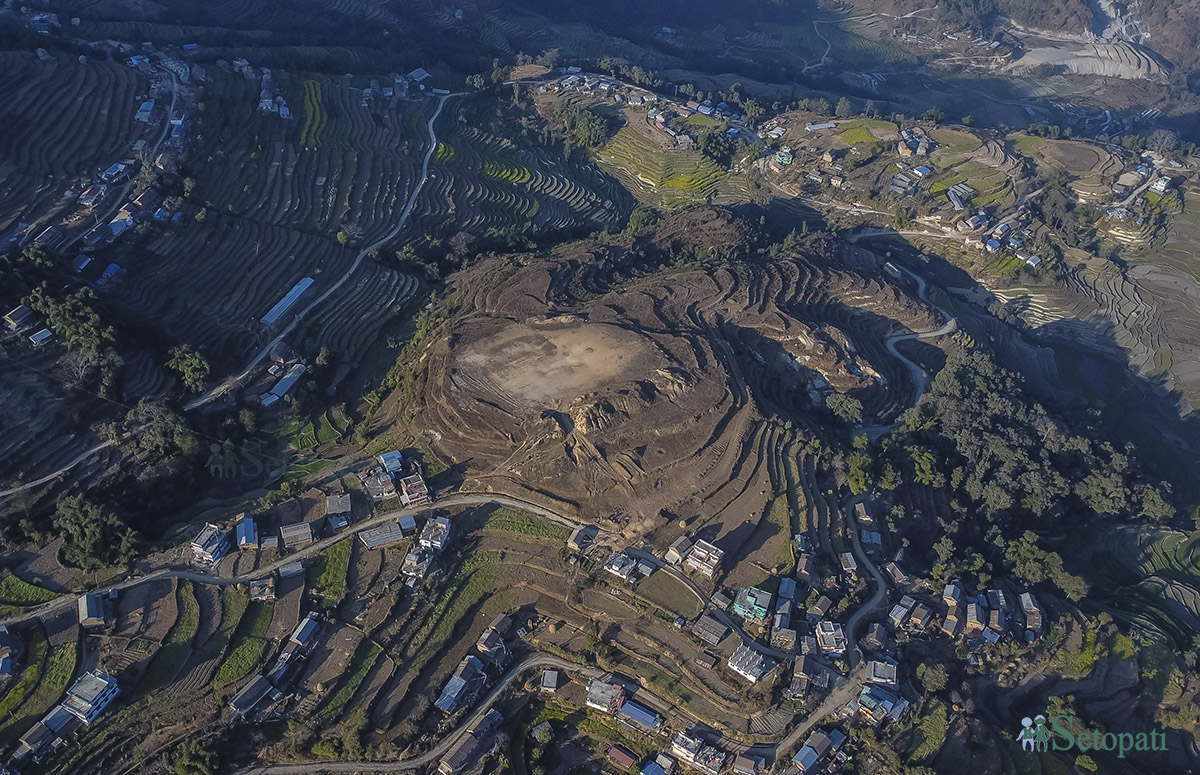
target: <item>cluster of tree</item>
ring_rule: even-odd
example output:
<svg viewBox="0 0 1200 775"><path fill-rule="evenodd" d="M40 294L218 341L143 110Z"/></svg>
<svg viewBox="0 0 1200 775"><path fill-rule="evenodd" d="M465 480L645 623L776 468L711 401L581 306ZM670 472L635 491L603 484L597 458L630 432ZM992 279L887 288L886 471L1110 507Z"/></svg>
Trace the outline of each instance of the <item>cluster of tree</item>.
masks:
<svg viewBox="0 0 1200 775"><path fill-rule="evenodd" d="M179 373L187 387L193 392L201 392L211 371L211 366L205 357L198 351L187 344L174 347L170 352L171 358L167 363L167 367Z"/></svg>
<svg viewBox="0 0 1200 775"><path fill-rule="evenodd" d="M934 576L942 580L956 573L973 575L983 583L997 567L1008 566L1029 583L1052 582L1075 600L1087 592L1083 580L1065 571L1062 558L1039 545L1038 532L1101 517L1165 522L1174 516L1167 485L1152 483L1129 448L1119 449L1090 435L1079 435L1028 397L1020 378L997 365L987 354L963 349L952 354L916 407L907 411L873 456L859 450L847 459L851 487L860 492L874 487L893 489L907 481L944 491L954 516L941 522L942 540L934 544Z"/></svg>
<svg viewBox="0 0 1200 775"><path fill-rule="evenodd" d="M128 563L136 556L137 535L121 518L113 507L96 503L81 495L63 496L58 502L53 521L54 529L64 537L63 558L69 563L85 569L95 569L107 565Z"/></svg>
<svg viewBox="0 0 1200 775"><path fill-rule="evenodd" d="M1074 432L1027 396L1020 377L998 366L987 354L963 349L952 354L916 407L908 411L885 442L885 453L880 459L909 474L919 484L946 486L966 497L990 521L1004 524L1023 516L1045 518L1061 512L1166 521L1175 513L1164 495L1165 487L1148 483L1130 448L1122 450Z"/></svg>
<svg viewBox="0 0 1200 775"><path fill-rule="evenodd" d="M0 254L0 303L5 311L10 309L49 278L53 263L46 248L31 242L19 252Z"/></svg>
<svg viewBox="0 0 1200 775"><path fill-rule="evenodd" d="M1094 252L1097 242L1097 234L1094 225L1100 214L1091 206L1078 204L1067 186L1068 174L1062 171L1056 171L1047 175L1044 182L1045 192L1041 197L1032 201L1031 210L1041 220L1054 230L1066 244L1085 251Z"/></svg>
<svg viewBox="0 0 1200 775"><path fill-rule="evenodd" d="M45 316L50 327L71 345L92 356L99 356L101 349L115 339L112 327L104 325L96 308L96 296L90 288L83 288L60 299L49 291L47 284L43 283L33 290L24 301L29 307Z"/></svg>
<svg viewBox="0 0 1200 775"><path fill-rule="evenodd" d="M592 148L598 147L607 141L611 133L608 122L598 113L582 105L565 105L550 114L550 118L564 134L570 144L577 147Z"/></svg>
<svg viewBox="0 0 1200 775"><path fill-rule="evenodd" d="M637 65L632 65L626 60L609 57L603 57L595 64L598 70L648 88L656 88L663 85L663 79L656 73L645 69Z"/></svg>

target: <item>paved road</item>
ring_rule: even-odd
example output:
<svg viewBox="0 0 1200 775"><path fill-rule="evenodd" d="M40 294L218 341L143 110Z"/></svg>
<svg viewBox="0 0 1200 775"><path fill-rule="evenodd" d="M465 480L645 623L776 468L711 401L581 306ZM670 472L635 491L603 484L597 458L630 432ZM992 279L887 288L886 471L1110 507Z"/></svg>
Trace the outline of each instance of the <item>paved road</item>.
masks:
<svg viewBox="0 0 1200 775"><path fill-rule="evenodd" d="M884 578L873 561L867 556L861 545L858 523L854 515L854 505L865 500L865 495L849 496L843 502L844 517L850 527L853 552L861 568L865 568L874 581L875 590L871 597L851 615L844 627L847 639L847 649L846 654L852 670L859 661L860 657L855 640L856 629L866 616L875 612L886 599L887 588Z"/></svg>
<svg viewBox="0 0 1200 775"><path fill-rule="evenodd" d="M555 668L581 674L586 678L599 677L605 672L580 666L552 656L539 654L528 657L508 671L475 710L458 728L447 735L431 750L418 756L387 762L316 762L304 764L270 765L251 767L236 771L236 775L309 775L315 773L370 773L399 772L417 769L435 763L455 745L495 703L503 691L526 671L533 669Z"/></svg>
<svg viewBox="0 0 1200 775"><path fill-rule="evenodd" d="M80 454L57 471L37 479L26 482L6 490L0 491L0 501L20 491L38 486L54 480L67 472L76 465L89 458L94 454L112 446L112 442L104 442Z"/></svg>
<svg viewBox="0 0 1200 775"><path fill-rule="evenodd" d="M187 403L184 410L190 411L215 400L240 384L274 347L285 338L306 315L337 291L353 274L371 252L393 239L405 226L415 206L417 198L428 179L429 166L438 144L435 123L448 100L461 94L439 96L437 107L427 123L427 127L430 143L423 160L421 176L410 195L405 207L395 225L388 233L360 250L352 264L342 276L319 296L293 316L287 326L261 349L249 362L240 374L231 377L209 391Z"/></svg>

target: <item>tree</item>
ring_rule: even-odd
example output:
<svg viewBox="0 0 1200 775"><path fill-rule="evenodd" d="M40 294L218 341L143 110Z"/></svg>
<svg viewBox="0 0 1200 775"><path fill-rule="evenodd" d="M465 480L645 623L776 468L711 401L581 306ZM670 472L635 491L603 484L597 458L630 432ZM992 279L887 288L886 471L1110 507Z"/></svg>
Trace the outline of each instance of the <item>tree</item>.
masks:
<svg viewBox="0 0 1200 775"><path fill-rule="evenodd" d="M835 115L840 118L849 118L852 114L852 107L848 98L843 95L838 102L835 111Z"/></svg>
<svg viewBox="0 0 1200 775"><path fill-rule="evenodd" d="M625 230L626 234L633 236L637 236L655 224L658 220L659 216L657 212L651 208L644 206L639 206L634 209L631 214Z"/></svg>
<svg viewBox="0 0 1200 775"><path fill-rule="evenodd" d="M861 401L849 395L840 393L830 393L825 400L825 404L828 409L845 422L851 424L856 424L862 422L862 406Z"/></svg>
<svg viewBox="0 0 1200 775"><path fill-rule="evenodd" d="M865 453L857 452L850 455L847 460L847 482L852 494L858 495L871 489L873 482L873 477L871 471L871 460Z"/></svg>
<svg viewBox="0 0 1200 775"><path fill-rule="evenodd" d="M54 529L65 537L63 552L68 562L89 570L96 569L115 562L124 564L134 557L136 549L136 533L124 523L113 509L92 502L82 495L63 496L58 502L53 522Z"/></svg>
<svg viewBox="0 0 1200 775"><path fill-rule="evenodd" d="M936 124L941 122L944 116L941 110L937 108L931 108L922 113L922 120Z"/></svg>
<svg viewBox="0 0 1200 775"><path fill-rule="evenodd" d="M746 121L751 125L755 125L765 113L764 109L755 98L749 98L742 103L741 107Z"/></svg>
<svg viewBox="0 0 1200 775"><path fill-rule="evenodd" d="M167 367L180 373L186 386L194 392L200 392L203 388L211 370L210 364L201 353L190 346L185 344L176 347L171 350L171 358L167 363Z"/></svg>
<svg viewBox="0 0 1200 775"><path fill-rule="evenodd" d="M95 310L96 296L90 288L83 288L59 300L50 294L47 284L43 283L32 292L24 301L29 307L46 316L49 326L64 337L70 346L79 348L97 361L102 345L114 340L113 328L103 325L99 313Z"/></svg>
<svg viewBox="0 0 1200 775"><path fill-rule="evenodd" d="M215 775L218 771L218 763L216 754L196 739L190 738L185 740L166 754L163 761L165 771L171 775Z"/></svg>
<svg viewBox="0 0 1200 775"><path fill-rule="evenodd" d="M971 115L967 115L962 117L961 124L965 126L970 127L974 125L975 121L974 117Z"/></svg>
<svg viewBox="0 0 1200 775"><path fill-rule="evenodd" d="M917 667L917 674L923 685L927 693L935 693L944 689L947 683L948 679L947 671L943 665L935 663L923 663Z"/></svg>
<svg viewBox="0 0 1200 775"><path fill-rule="evenodd" d="M1151 133L1146 143L1147 147L1154 151L1165 154L1169 154L1176 150L1179 144L1179 139L1177 134L1171 130L1163 129L1158 129Z"/></svg>

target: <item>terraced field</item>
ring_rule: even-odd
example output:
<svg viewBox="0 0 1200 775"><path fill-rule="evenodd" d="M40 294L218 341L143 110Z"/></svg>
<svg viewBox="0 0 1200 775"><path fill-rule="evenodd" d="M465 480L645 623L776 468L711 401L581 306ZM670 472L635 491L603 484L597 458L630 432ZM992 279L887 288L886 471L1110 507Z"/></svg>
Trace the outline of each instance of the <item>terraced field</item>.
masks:
<svg viewBox="0 0 1200 775"><path fill-rule="evenodd" d="M444 459L469 460L467 488L511 493L567 513L606 515L619 527L639 532L658 528L660 510L689 517L700 513L719 522L764 514L760 492L770 466L778 492L785 488L780 465L767 466L779 439L760 420L777 412L803 417L811 387L819 384L860 397L870 417L890 418L903 408L911 391L907 369L883 348L883 335L895 325L925 331L933 320L927 308L873 277L797 256L766 263L743 263L624 280L640 271L621 250L598 255L563 253L552 263L533 259L498 283L497 267L487 265L463 275L455 286L460 309L419 370L424 384L413 429L434 439L433 452ZM728 216L700 209L675 217L659 230L654 243L677 250L699 250L696 240L737 246L746 238Z"/></svg>
<svg viewBox="0 0 1200 775"><path fill-rule="evenodd" d="M584 230L621 225L632 208L632 200L617 181L591 165L565 161L540 147L520 145L485 130L483 121L471 120L454 124L434 156L433 175L421 193L415 215L450 235L461 232L483 237Z"/></svg>
<svg viewBox="0 0 1200 775"><path fill-rule="evenodd" d="M118 62L89 60L85 65L65 54L57 54L51 63L43 63L31 52L0 51L0 69L6 76L0 86L0 118L5 128L0 135L0 234L18 222L32 222L65 202L63 191L74 188L76 195L82 191L76 182L94 177L101 168L129 155L132 143L146 131L146 125L134 122L135 97L145 89L144 79Z"/></svg>
<svg viewBox="0 0 1200 775"><path fill-rule="evenodd" d="M1054 140L1018 134L1011 142L1016 151L1033 159L1040 175L1045 175L1052 172L1065 171L1070 176L1068 184L1083 201L1097 201L1110 195L1109 188L1122 167L1120 159L1097 146L1073 140Z"/></svg>
<svg viewBox="0 0 1200 775"><path fill-rule="evenodd" d="M1175 531L1123 528L1103 542L1092 561L1097 569L1103 568L1108 561L1115 560L1117 564L1105 574L1109 580L1106 599L1136 625L1163 633L1172 639L1178 648L1190 643L1192 635L1200 626L1200 533L1186 534Z"/></svg>
<svg viewBox="0 0 1200 775"><path fill-rule="evenodd" d="M596 154L597 161L615 176L642 201L657 206L671 209L706 201L711 196L726 172L697 151L675 151L664 152L642 135L628 127L622 127L611 142Z"/></svg>

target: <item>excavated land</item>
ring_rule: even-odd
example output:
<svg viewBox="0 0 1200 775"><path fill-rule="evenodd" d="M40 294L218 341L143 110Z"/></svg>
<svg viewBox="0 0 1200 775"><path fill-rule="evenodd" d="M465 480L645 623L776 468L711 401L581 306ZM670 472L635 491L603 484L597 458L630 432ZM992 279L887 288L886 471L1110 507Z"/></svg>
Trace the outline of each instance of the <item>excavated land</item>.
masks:
<svg viewBox="0 0 1200 775"><path fill-rule="evenodd" d="M888 334L936 327L931 308L884 279L815 255L755 256L705 267L659 269L664 256L729 254L747 243L747 228L723 210L699 209L674 218L635 244L579 244L546 257L488 261L455 277L449 317L422 357L424 384L414 411L415 426L439 456L465 466L465 489L505 493L637 533L649 532L670 516L711 516L718 505L707 500L728 485L745 490L764 464L763 419L784 418L803 423L825 391L848 392L863 403L865 420L888 420L901 412L912 389L910 372L884 346Z"/></svg>

